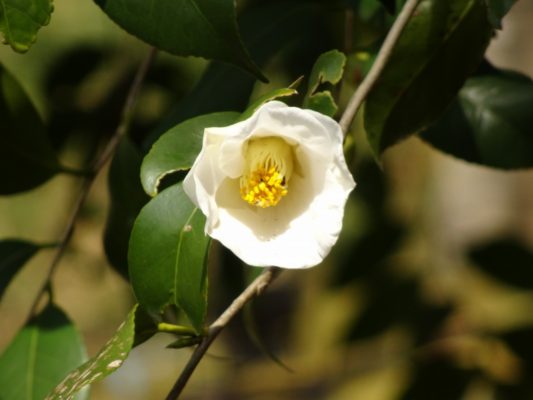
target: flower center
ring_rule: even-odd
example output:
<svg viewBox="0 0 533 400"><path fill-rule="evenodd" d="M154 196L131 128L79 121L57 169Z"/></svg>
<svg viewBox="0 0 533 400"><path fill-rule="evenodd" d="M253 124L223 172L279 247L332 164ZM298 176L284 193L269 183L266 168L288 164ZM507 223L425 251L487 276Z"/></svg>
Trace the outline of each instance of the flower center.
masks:
<svg viewBox="0 0 533 400"><path fill-rule="evenodd" d="M244 172L240 179L240 193L243 200L250 204L258 207L265 208L277 205L282 197L286 196L288 192L288 182L292 173L293 167L293 158L291 146L284 140L278 137L266 137L248 141L245 151L245 165Z"/></svg>

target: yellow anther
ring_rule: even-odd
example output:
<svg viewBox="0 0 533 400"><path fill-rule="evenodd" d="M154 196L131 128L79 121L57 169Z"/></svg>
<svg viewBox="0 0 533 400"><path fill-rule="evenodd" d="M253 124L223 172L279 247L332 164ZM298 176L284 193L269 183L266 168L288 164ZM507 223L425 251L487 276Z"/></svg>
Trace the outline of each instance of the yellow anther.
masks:
<svg viewBox="0 0 533 400"><path fill-rule="evenodd" d="M291 146L281 138L277 137L266 137L249 141L245 149L245 169L243 174L240 179L240 190L241 196L247 203L258 207L265 208L277 205L282 197L286 196L288 192L287 187L288 182L292 173L293 165L293 156Z"/></svg>

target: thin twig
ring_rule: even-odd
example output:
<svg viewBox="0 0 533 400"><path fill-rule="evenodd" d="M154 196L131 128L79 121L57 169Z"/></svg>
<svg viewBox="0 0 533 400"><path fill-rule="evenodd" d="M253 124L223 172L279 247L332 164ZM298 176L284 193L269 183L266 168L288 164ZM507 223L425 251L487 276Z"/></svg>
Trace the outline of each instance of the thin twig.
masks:
<svg viewBox="0 0 533 400"><path fill-rule="evenodd" d="M246 288L217 319L213 324L211 324L206 335L202 341L195 349L186 365L165 400L177 400L192 374L214 340L235 315L254 297L261 294L270 284L276 277L279 273L278 269L274 267L269 267Z"/></svg>
<svg viewBox="0 0 533 400"><path fill-rule="evenodd" d="M123 136L128 132L132 114L143 82L156 54L156 48L151 48L149 53L137 70L135 77L130 87L122 112L119 124L109 141L105 147L93 163L89 174L84 175L79 193L62 235L58 243L56 252L51 262L46 276L33 302L30 313L30 317L35 314L38 305L42 295L49 287L50 281L62 258L73 234L79 214L85 202L96 177L114 153Z"/></svg>
<svg viewBox="0 0 533 400"><path fill-rule="evenodd" d="M402 10L388 33L371 69L352 96L341 118L339 123L345 135L347 134L348 130L360 107L366 98L368 94L380 76L385 66L389 59L402 31L406 25L417 6L420 0L407 0Z"/></svg>

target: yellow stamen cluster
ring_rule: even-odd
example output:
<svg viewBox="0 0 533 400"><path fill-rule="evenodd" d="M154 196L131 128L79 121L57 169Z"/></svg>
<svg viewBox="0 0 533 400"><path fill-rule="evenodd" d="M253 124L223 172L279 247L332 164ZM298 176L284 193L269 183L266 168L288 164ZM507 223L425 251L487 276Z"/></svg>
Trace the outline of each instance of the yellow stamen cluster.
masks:
<svg viewBox="0 0 533 400"><path fill-rule="evenodd" d="M240 192L242 199L251 205L263 208L276 206L282 198L287 195L288 191L287 183L292 172L292 151L290 146L283 139L275 137L267 137L250 141L247 145L245 152L246 165L244 173L240 180Z"/></svg>

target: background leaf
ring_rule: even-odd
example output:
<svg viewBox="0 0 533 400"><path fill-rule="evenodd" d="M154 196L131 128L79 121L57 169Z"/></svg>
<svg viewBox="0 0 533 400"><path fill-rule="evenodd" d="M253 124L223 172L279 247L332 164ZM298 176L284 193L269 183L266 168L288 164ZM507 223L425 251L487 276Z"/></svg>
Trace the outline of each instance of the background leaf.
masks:
<svg viewBox="0 0 533 400"><path fill-rule="evenodd" d="M533 290L533 252L514 239L510 238L503 238L493 242L478 246L472 249L469 254L469 258L482 270L498 280L505 283L519 288Z"/></svg>
<svg viewBox="0 0 533 400"><path fill-rule="evenodd" d="M492 167L507 169L533 167L533 103L533 81L522 75L511 73L501 73L470 78L459 93L458 99L448 108L440 120L422 133L421 137L435 147L458 158Z"/></svg>
<svg viewBox="0 0 533 400"><path fill-rule="evenodd" d="M139 0L95 0L98 4L110 18L129 32L150 44L174 54L182 56L198 56L232 63L252 73L260 79L266 81L266 79L250 58L240 38L236 21L235 2L231 0L160 0L156 3Z"/></svg>
<svg viewBox="0 0 533 400"><path fill-rule="evenodd" d="M517 0L486 0L488 11L489 19L491 23L495 28L500 29L502 28L501 21L503 17L507 14L516 1Z"/></svg>
<svg viewBox="0 0 533 400"><path fill-rule="evenodd" d="M52 0L2 0L0 3L0 30L3 34L6 42L17 52L26 52L35 41L38 30L49 23L53 7Z"/></svg>
<svg viewBox="0 0 533 400"><path fill-rule="evenodd" d="M240 114L233 112L222 112L199 116L178 124L161 136L151 149L144 159L141 168L141 179L144 190L151 196L155 196L158 191L158 186L161 179L166 175L172 172L189 169L194 162L201 149L204 129L208 127L220 127L229 125L236 121Z"/></svg>
<svg viewBox="0 0 533 400"><path fill-rule="evenodd" d="M190 201L180 183L166 189L148 203L139 214L132 231L129 248L129 265L131 282L138 301L150 312L158 314L167 304L181 305L196 329L200 329L200 316L205 314L207 277L205 259L209 241L202 237L205 220L203 216Z"/></svg>
<svg viewBox="0 0 533 400"><path fill-rule="evenodd" d="M107 257L110 262L124 277L128 278L128 270L127 257L129 237L136 217L149 198L144 192L140 183L139 174L142 158L140 152L128 138L124 138L118 148L111 165L108 177L108 183L111 204L108 214L104 236L104 246Z"/></svg>
<svg viewBox="0 0 533 400"><path fill-rule="evenodd" d="M104 346L97 355L80 366L68 374L47 396L45 400L66 400L71 398L86 386L102 379L110 374L119 368L127 357L133 346L135 337L135 331L137 304L119 327L113 336Z"/></svg>
<svg viewBox="0 0 533 400"><path fill-rule="evenodd" d="M45 310L26 325L0 357L0 398L12 400L42 400L45 396L69 371L82 363L86 358L85 349L79 334L67 317L59 308L50 304ZM77 399L85 398L81 396Z"/></svg>
<svg viewBox="0 0 533 400"><path fill-rule="evenodd" d="M10 194L34 188L47 180L60 170L59 164L53 148L47 136L45 128L33 105L16 80L0 66L0 177L2 181L0 188L0 194Z"/></svg>
<svg viewBox="0 0 533 400"><path fill-rule="evenodd" d="M40 246L30 242L22 240L10 239L0 241L0 298L1 298L10 281L19 270L40 248Z"/></svg>
<svg viewBox="0 0 533 400"><path fill-rule="evenodd" d="M439 0L422 0L402 34L380 78L367 98L365 109L365 125L369 141L375 153L379 154L397 141L424 128L440 116L463 84L469 74L473 72L480 62L491 37L492 29L487 19L486 7L483 0L452 0L444 2Z"/></svg>

